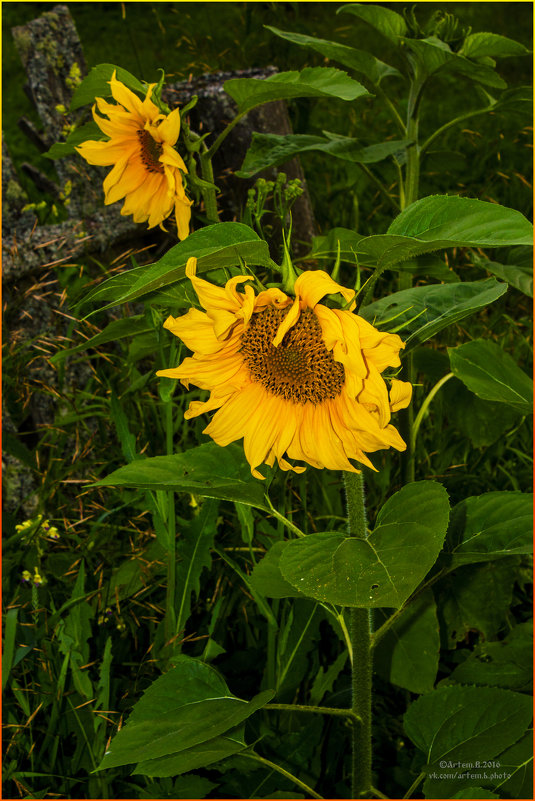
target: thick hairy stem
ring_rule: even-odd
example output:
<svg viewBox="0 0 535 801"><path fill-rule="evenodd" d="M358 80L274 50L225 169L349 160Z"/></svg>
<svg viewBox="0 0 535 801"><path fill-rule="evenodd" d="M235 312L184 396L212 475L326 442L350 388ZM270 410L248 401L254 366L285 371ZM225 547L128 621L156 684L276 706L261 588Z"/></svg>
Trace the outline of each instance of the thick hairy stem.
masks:
<svg viewBox="0 0 535 801"><path fill-rule="evenodd" d="M351 711L361 719L360 725L353 726L352 737L351 790L353 799L367 797L371 795L372 745L371 741L372 733L371 702L372 686L372 662L370 612L367 608L349 608L349 631L352 649L352 696ZM358 474L344 472L349 536L365 540L367 536L363 477L362 473Z"/></svg>

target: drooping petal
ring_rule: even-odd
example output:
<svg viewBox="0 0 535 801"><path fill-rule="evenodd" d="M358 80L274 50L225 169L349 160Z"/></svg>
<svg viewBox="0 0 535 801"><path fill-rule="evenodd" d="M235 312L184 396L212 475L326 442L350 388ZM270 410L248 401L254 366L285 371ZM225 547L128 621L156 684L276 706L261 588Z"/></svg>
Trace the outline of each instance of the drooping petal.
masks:
<svg viewBox="0 0 535 801"><path fill-rule="evenodd" d="M109 83L110 83L111 93L114 99L126 109L136 116L140 121L144 121L145 117L142 100L122 83L116 79L116 71L114 71Z"/></svg>
<svg viewBox="0 0 535 801"><path fill-rule="evenodd" d="M154 135L155 139L160 142L164 142L171 146L175 144L178 139L180 131L180 111L175 108L156 128L155 126Z"/></svg>
<svg viewBox="0 0 535 801"><path fill-rule="evenodd" d="M412 397L412 385L408 382L401 381L397 379L392 379L390 393L390 407L392 412L396 412L408 406Z"/></svg>
<svg viewBox="0 0 535 801"><path fill-rule="evenodd" d="M347 302L352 301L355 295L355 291L338 284L325 272L321 270L305 271L299 276L295 282L294 289L295 295L300 301L301 308L314 308L319 301L326 295L331 294L341 294Z"/></svg>

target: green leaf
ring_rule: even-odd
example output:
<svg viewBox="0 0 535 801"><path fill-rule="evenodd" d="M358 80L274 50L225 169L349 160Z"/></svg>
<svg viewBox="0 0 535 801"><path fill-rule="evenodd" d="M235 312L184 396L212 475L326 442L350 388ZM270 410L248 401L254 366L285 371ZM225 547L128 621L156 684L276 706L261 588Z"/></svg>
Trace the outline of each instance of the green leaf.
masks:
<svg viewBox="0 0 535 801"><path fill-rule="evenodd" d="M533 730L528 730L520 740L499 755L500 766L510 778L497 780L496 785L507 798L533 798Z"/></svg>
<svg viewBox="0 0 535 801"><path fill-rule="evenodd" d="M507 431L519 423L519 412L502 404L486 401L479 398L467 389L463 383L454 377L443 388L442 393L448 420L477 447L486 446L492 444Z"/></svg>
<svg viewBox="0 0 535 801"><path fill-rule="evenodd" d="M280 541L273 544L266 554L255 566L249 578L250 583L254 590L264 596L271 598L275 598L298 597L303 595L283 578L279 564L281 554L286 545L286 541Z"/></svg>
<svg viewBox="0 0 535 801"><path fill-rule="evenodd" d="M533 271L531 266L508 264L504 264L480 258L473 258L476 265L485 269L492 273L527 296L533 298Z"/></svg>
<svg viewBox="0 0 535 801"><path fill-rule="evenodd" d="M186 776L181 776L173 782L150 782L145 787L136 789L137 797L148 801L165 798L172 799L205 799L218 785L198 775L192 773Z"/></svg>
<svg viewBox="0 0 535 801"><path fill-rule="evenodd" d="M266 28L276 35L294 44L311 48L322 55L362 74L370 81L375 84L379 84L382 79L389 75L401 76L398 70L379 60L369 53L343 44L301 34L281 30L267 24Z"/></svg>
<svg viewBox="0 0 535 801"><path fill-rule="evenodd" d="M135 706L126 724L114 738L97 770L163 757L181 752L211 740L235 728L273 697L273 691L263 692L248 703L230 694L224 682L212 667L185 655L174 659L175 667L152 683Z"/></svg>
<svg viewBox="0 0 535 801"><path fill-rule="evenodd" d="M132 773L155 777L175 776L213 764L246 750L248 746L240 740L225 736L220 736L186 749L180 752L154 759L145 759L137 765Z"/></svg>
<svg viewBox="0 0 535 801"><path fill-rule="evenodd" d="M23 443L19 441L18 437L14 434L6 430L2 430L2 441L3 451L14 457L32 470L36 471L38 470L35 452L30 451Z"/></svg>
<svg viewBox="0 0 535 801"><path fill-rule="evenodd" d="M501 797L481 787L468 787L451 796L452 799L498 799Z"/></svg>
<svg viewBox="0 0 535 801"><path fill-rule="evenodd" d="M252 143L247 153L241 168L236 174L240 177L247 178L268 167L282 164L299 154L314 151L321 152L339 159L355 163L375 163L395 154L406 147L406 140L395 140L369 146L362 147L356 140L350 137L340 136L333 138L296 134L281 135L253 133Z"/></svg>
<svg viewBox="0 0 535 801"><path fill-rule="evenodd" d="M532 661L533 627L532 621L516 626L503 641L491 642L485 642L478 644L468 658L454 669L448 679L461 684L467 684L493 686L530 693L532 688Z"/></svg>
<svg viewBox="0 0 535 801"><path fill-rule="evenodd" d="M401 15L386 7L368 4L362 4L356 3L345 5L339 8L336 13L349 13L358 17L373 27L395 44L399 43L399 38L405 36L407 32L407 27L404 19Z"/></svg>
<svg viewBox="0 0 535 801"><path fill-rule="evenodd" d="M436 606L431 590L427 590L410 603L407 608L380 640L374 650L374 661L378 672L385 680L415 693L425 693L433 689L438 669L440 642Z"/></svg>
<svg viewBox="0 0 535 801"><path fill-rule="evenodd" d="M493 203L452 195L435 195L423 198L410 205L396 217L389 227L387 234L415 238L422 242L433 243L433 250L444 247L466 246L473 242L475 247L492 247L517 244L531 245L533 241L533 226L519 211Z"/></svg>
<svg viewBox="0 0 535 801"><path fill-rule="evenodd" d="M378 326L394 317L402 337L407 344L421 344L446 327L484 308L502 296L507 290L507 286L489 278L481 281L423 286L394 293L361 308L358 313L367 320Z"/></svg>
<svg viewBox="0 0 535 801"><path fill-rule="evenodd" d="M181 524L180 536L177 540L177 553L179 560L176 571L177 600L175 605L176 613L176 631L183 631L190 616L192 593L198 598L200 591L200 576L203 570L211 566L210 550L212 546L216 532L216 525L219 503L208 499L203 503L199 512L193 519L186 524Z"/></svg>
<svg viewBox="0 0 535 801"><path fill-rule="evenodd" d="M483 399L503 403L523 414L529 414L533 407L533 382L516 364L514 360L497 344L489 340L478 339L448 350L452 371L470 390Z"/></svg>
<svg viewBox="0 0 535 801"><path fill-rule="evenodd" d="M75 602L64 619L60 621L57 630L57 634L60 652L65 655L69 654L72 677L75 688L82 696L93 698L93 686L88 672L81 669L87 664L89 657L89 646L88 641L92 634L91 621L95 613L89 603L83 600L78 604L78 599L83 595L85 582L85 564L82 559L71 597L71 601Z"/></svg>
<svg viewBox="0 0 535 801"><path fill-rule="evenodd" d="M88 140L99 141L107 137L105 135L94 121L90 121L75 129L67 138L65 142L60 142L53 144L49 150L43 155L51 159L55 159L70 155L76 152L75 147Z"/></svg>
<svg viewBox="0 0 535 801"><path fill-rule="evenodd" d="M112 389L110 397L110 411L112 420L114 424L124 458L129 462L131 462L144 457L136 452L136 437L131 432L129 428L129 420L116 395Z"/></svg>
<svg viewBox="0 0 535 801"><path fill-rule="evenodd" d="M531 703L529 697L503 689L480 687L443 687L422 696L410 706L404 717L404 728L407 735L424 754L428 774L441 769L445 775L458 760L465 763L490 760L512 745L523 735L531 720ZM425 797L448 798L450 794L434 795Z"/></svg>
<svg viewBox="0 0 535 801"><path fill-rule="evenodd" d="M522 44L504 36L493 33L480 32L471 34L466 37L460 50L459 54L469 58L496 57L507 57L525 55L529 54L530 51Z"/></svg>
<svg viewBox="0 0 535 801"><path fill-rule="evenodd" d="M448 495L440 484L429 480L407 485L388 500L378 514L375 529L367 540L346 537L342 534L330 532L312 534L302 539L288 542L280 556L280 567L284 578L302 592L321 601L355 607L386 607L400 608L434 564L443 543L449 515Z"/></svg>
<svg viewBox="0 0 535 801"><path fill-rule="evenodd" d="M268 245L246 224L231 222L223 222L214 224L198 230L189 235L187 239L173 247L156 263L135 268L108 279L94 289L83 299L83 303L98 300L112 300L111 306L140 298L151 292L185 279L185 267L189 258L193 256L197 257L197 272L201 273L212 269L238 266L241 258L250 265L273 266L269 253Z"/></svg>
<svg viewBox="0 0 535 801"><path fill-rule="evenodd" d="M447 73L460 74L472 81L498 89L505 89L508 85L495 71L493 67L486 64L475 62L459 54L452 51L448 44L434 36L423 39L406 39L406 45L410 50L413 58L417 61L420 70L428 75L439 73Z"/></svg>
<svg viewBox="0 0 535 801"><path fill-rule="evenodd" d="M252 478L249 466L244 458L242 448L236 445L231 445L224 448L209 442L180 454L153 457L133 462L122 467L91 486L112 486L194 493L206 497L237 501L266 510L269 510L264 497L264 485L256 479Z"/></svg>
<svg viewBox="0 0 535 801"><path fill-rule="evenodd" d="M336 253L336 239L340 239L344 257L356 252L358 256L372 262L381 269L392 268L398 263L422 254L453 247L496 247L516 245L532 246L533 240L533 226L519 211L493 203L451 195L435 195L423 198L411 204L394 219L386 234L364 237L355 232L338 228L328 234L327 240L321 237L315 241L314 252L319 248L328 247Z"/></svg>
<svg viewBox="0 0 535 801"><path fill-rule="evenodd" d="M15 642L17 626L18 607L8 609L5 619L4 638L2 656L2 689L6 686L12 666L15 649Z"/></svg>
<svg viewBox="0 0 535 801"><path fill-rule="evenodd" d="M332 692L334 683L345 666L348 656L347 651L343 651L336 659L325 671L321 667L314 680L310 694L310 703L313 705L319 705L323 699L326 693Z"/></svg>
<svg viewBox="0 0 535 801"><path fill-rule="evenodd" d="M512 600L513 588L517 575L515 558L508 558L480 564L460 566L452 573L442 579L435 594L441 623L441 637L444 647L451 649L464 640L468 632L480 632L488 641L496 637L504 625Z"/></svg>
<svg viewBox="0 0 535 801"><path fill-rule="evenodd" d="M112 321L100 332L92 337L71 348L64 349L53 355L50 360L54 364L60 362L72 354L85 351L89 348L95 348L100 345L116 341L131 336L149 333L154 329L147 323L147 319L145 315L134 315L130 317Z"/></svg>
<svg viewBox="0 0 535 801"><path fill-rule="evenodd" d="M448 564L454 567L460 565L492 560L517 554L532 553L533 509L533 495L516 492L488 492L482 495L469 497L457 504L452 511L447 537L448 552L447 556Z"/></svg>
<svg viewBox="0 0 535 801"><path fill-rule="evenodd" d="M320 637L319 626L322 615L319 605L305 599L295 601L285 608L286 615L281 615L280 624L280 632L277 639L275 689L278 698L283 699L285 693L289 693L291 699L301 684L305 679L309 665L308 655L310 651L316 651L317 641Z"/></svg>
<svg viewBox="0 0 535 801"><path fill-rule="evenodd" d="M109 83L115 70L116 78L130 89L145 96L147 89L147 84L140 82L136 77L126 70L113 64L104 63L93 67L89 73L82 81L77 88L73 95L70 106L70 110L73 111L86 104L94 102L95 97L107 97L111 96L111 91Z"/></svg>
<svg viewBox="0 0 535 801"><path fill-rule="evenodd" d="M364 87L342 71L334 68L315 67L303 69L301 72L293 71L278 73L265 79L247 78L236 78L225 82L224 88L237 104L239 114L243 113L262 104L273 101L301 97L332 97L347 101L351 101L370 94Z"/></svg>

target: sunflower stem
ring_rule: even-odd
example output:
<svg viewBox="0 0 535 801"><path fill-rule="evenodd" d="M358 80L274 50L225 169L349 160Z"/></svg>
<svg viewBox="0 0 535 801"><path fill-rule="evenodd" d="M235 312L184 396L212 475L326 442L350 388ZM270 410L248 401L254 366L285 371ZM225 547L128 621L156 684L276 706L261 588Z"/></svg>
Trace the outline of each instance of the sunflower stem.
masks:
<svg viewBox="0 0 535 801"><path fill-rule="evenodd" d="M175 635L175 626L176 622L175 605L176 561L176 533L175 500L173 491L168 491L167 496L167 556L167 578L165 624L165 640L168 644ZM171 456L173 452L173 407L172 400L168 400L165 406L166 453Z"/></svg>
<svg viewBox="0 0 535 801"><path fill-rule="evenodd" d="M369 797L371 793L372 746L371 711L372 675L371 630L370 610L366 608L349 608L349 632L352 651L351 710L362 722L352 728L351 793L352 799ZM349 536L365 540L367 535L363 477L361 473L344 472Z"/></svg>

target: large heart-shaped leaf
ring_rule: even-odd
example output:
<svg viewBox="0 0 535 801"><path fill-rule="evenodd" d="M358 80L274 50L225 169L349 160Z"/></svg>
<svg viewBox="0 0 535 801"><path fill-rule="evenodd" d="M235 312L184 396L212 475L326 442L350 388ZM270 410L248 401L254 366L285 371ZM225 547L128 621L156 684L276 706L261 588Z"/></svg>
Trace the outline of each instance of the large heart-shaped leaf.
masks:
<svg viewBox="0 0 535 801"><path fill-rule="evenodd" d="M93 486L111 486L195 493L207 497L237 501L266 510L269 508L264 497L264 484L251 477L250 468L243 456L243 451L238 445L232 445L222 448L214 443L210 442L182 453L166 456L159 456L136 461L123 466Z"/></svg>
<svg viewBox="0 0 535 801"><path fill-rule="evenodd" d="M267 244L246 224L231 222L223 222L214 224L198 230L189 235L186 239L168 250L159 261L149 265L137 267L108 279L87 294L83 301L108 300L112 301L111 306L140 298L152 292L184 279L186 263L190 257L197 257L197 272L201 273L211 269L231 267L239 265L241 259L251 265L276 267L270 258Z"/></svg>
<svg viewBox="0 0 535 801"><path fill-rule="evenodd" d="M237 104L239 113L243 113L263 104L271 101L303 97L328 97L351 101L370 94L361 84L351 78L344 72L334 68L315 67L303 69L301 72L293 71L278 73L265 79L247 78L237 78L227 81L224 85L225 90Z"/></svg>
<svg viewBox="0 0 535 801"><path fill-rule="evenodd" d="M533 495L525 493L504 491L505 492L491 492L467 498L457 504L452 511L447 537L448 554L443 555L448 564L454 567L460 565L492 560L518 554L532 553L533 507Z"/></svg>
<svg viewBox="0 0 535 801"><path fill-rule="evenodd" d="M503 403L523 414L529 414L533 407L533 381L516 364L512 357L495 343L489 340L478 339L448 350L452 371L469 389L482 399Z"/></svg>
<svg viewBox="0 0 535 801"><path fill-rule="evenodd" d="M287 543L281 554L279 563L283 577L301 592L322 601L354 607L385 607L400 608L425 576L436 560L443 542L449 518L449 506L447 493L441 485L432 481L423 481L407 485L387 501L378 514L375 529L366 540L348 537L342 534L328 532L313 534L301 539Z"/></svg>

